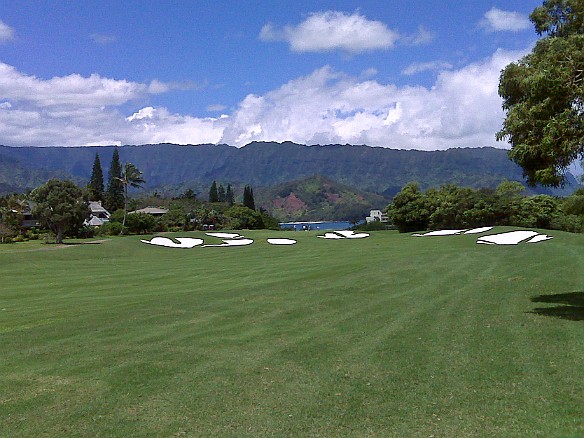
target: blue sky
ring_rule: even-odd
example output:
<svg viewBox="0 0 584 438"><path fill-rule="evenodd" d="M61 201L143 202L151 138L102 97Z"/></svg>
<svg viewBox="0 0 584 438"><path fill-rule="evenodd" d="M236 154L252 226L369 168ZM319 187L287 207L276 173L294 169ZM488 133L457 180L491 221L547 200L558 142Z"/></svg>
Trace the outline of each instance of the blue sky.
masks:
<svg viewBox="0 0 584 438"><path fill-rule="evenodd" d="M503 120L501 101L497 94L498 75L504 66L529 52L537 38L528 17L539 1L384 1L101 1L80 2L0 0L0 144L19 146L132 144L170 142L182 144L225 143L240 147L252 141L293 141L305 144L351 143L406 149L434 150L452 147L509 146L494 140Z"/></svg>

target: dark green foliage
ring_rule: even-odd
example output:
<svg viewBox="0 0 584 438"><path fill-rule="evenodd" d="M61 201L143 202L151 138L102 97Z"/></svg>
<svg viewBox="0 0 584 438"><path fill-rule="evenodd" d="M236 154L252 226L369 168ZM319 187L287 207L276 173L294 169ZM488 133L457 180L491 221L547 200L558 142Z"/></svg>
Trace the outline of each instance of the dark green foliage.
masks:
<svg viewBox="0 0 584 438"><path fill-rule="evenodd" d="M235 202L235 198L231 184L228 184L227 186L225 198L228 205L232 207Z"/></svg>
<svg viewBox="0 0 584 438"><path fill-rule="evenodd" d="M84 220L88 218L90 213L86 199L84 199L82 190L70 181L63 181L54 179L49 181L44 185L34 190L31 194L31 199L36 203L33 209L34 216L37 217L43 226L51 230L56 235L56 243L62 243L64 236L67 232L76 232L82 228Z"/></svg>
<svg viewBox="0 0 584 438"><path fill-rule="evenodd" d="M4 238L17 236L21 231L21 225L24 218L23 211L26 204L16 195L0 197L0 225L1 223L0 235L3 244Z"/></svg>
<svg viewBox="0 0 584 438"><path fill-rule="evenodd" d="M224 186L221 184L220 184L217 190L218 196L218 201L221 202L226 202L226 192Z"/></svg>
<svg viewBox="0 0 584 438"><path fill-rule="evenodd" d="M497 135L497 139L508 139L512 146L509 157L521 166L529 185L540 183L544 185L558 186L566 182L565 171L574 160L584 158L584 127L583 123L584 107L584 32L583 28L584 4L581 0L547 0L531 14L531 19L539 35L548 34L538 41L532 52L517 62L509 65L502 72L499 85L499 93L503 100L503 108L507 113L503 127Z"/></svg>
<svg viewBox="0 0 584 438"><path fill-rule="evenodd" d="M124 234L128 233L135 234L143 234L152 232L158 229L158 223L157 218L149 214L143 213L136 213L126 214L124 210L120 209L110 215L110 221L106 224L102 225L102 227L106 226L106 234L115 235L116 230L118 234Z"/></svg>
<svg viewBox="0 0 584 438"><path fill-rule="evenodd" d="M125 225L126 216L128 211L128 199L129 201L128 188L130 187L139 188L146 182L142 176L142 172L132 163L126 162L124 168L123 174L121 176L120 180L123 186L124 190L124 220L121 224Z"/></svg>
<svg viewBox="0 0 584 438"><path fill-rule="evenodd" d="M125 201L124 194L124 186L122 182L122 168L119 157L118 149L114 148L113 154L108 175L108 182L104 201L105 208L111 212L119 209L123 209Z"/></svg>
<svg viewBox="0 0 584 438"><path fill-rule="evenodd" d="M180 195L180 198L186 199L190 199L195 200L196 198L196 194L191 187L184 192L184 193Z"/></svg>
<svg viewBox="0 0 584 438"><path fill-rule="evenodd" d="M189 227L189 219L183 208L180 206L174 205L176 206L171 207L168 212L157 219L157 228L162 231L174 231L187 230Z"/></svg>
<svg viewBox="0 0 584 438"><path fill-rule="evenodd" d="M219 202L219 197L218 192L217 185L216 181L213 181L209 190L209 194L208 199L210 203L214 203Z"/></svg>
<svg viewBox="0 0 584 438"><path fill-rule="evenodd" d="M43 169L43 162L35 163L30 163L26 156L17 158L6 155L0 154L0 195L7 195L15 193L25 193L43 184L50 179L55 178L64 179L69 176L61 170L51 170ZM8 149L9 151L16 148L8 148L0 145L0 149ZM29 149L27 148L17 148L19 149Z"/></svg>
<svg viewBox="0 0 584 438"><path fill-rule="evenodd" d="M113 221L109 221L99 227L97 231L97 235L104 236L116 236L128 233L127 232L127 228L123 226L121 222Z"/></svg>
<svg viewBox="0 0 584 438"><path fill-rule="evenodd" d="M323 176L314 176L259 190L255 201L282 221L325 220L345 220L356 222L367 216L370 210L381 208L389 202L385 197L372 193L361 191Z"/></svg>
<svg viewBox="0 0 584 438"><path fill-rule="evenodd" d="M245 206L235 205L224 212L230 223L230 228L237 229L263 229L264 225L263 221L262 214Z"/></svg>
<svg viewBox="0 0 584 438"><path fill-rule="evenodd" d="M143 234L150 233L154 231L157 225L157 221L155 217L149 214L145 213L133 213L127 215L126 220L125 226L130 234Z"/></svg>
<svg viewBox="0 0 584 438"><path fill-rule="evenodd" d="M575 33L584 34L584 3L580 0L545 0L542 5L536 8L529 17L534 24L537 35L547 34L552 37L565 37Z"/></svg>
<svg viewBox="0 0 584 438"><path fill-rule="evenodd" d="M560 205L558 200L548 195L536 195L538 196L527 197L522 199L519 205L518 211L510 218L510 222L514 225L532 228L543 228L550 229L552 222L560 215Z"/></svg>
<svg viewBox="0 0 584 438"><path fill-rule="evenodd" d="M430 189L423 193L415 183L407 184L394 199L387 209L390 219L400 232L419 231L429 229L460 229L485 226L505 225L537 228L556 229L573 232L581 232L584 228L584 213L580 209L580 192L567 199L562 199L546 195L523 196L524 187L518 182L503 181L496 190L476 190L448 185L438 189Z"/></svg>
<svg viewBox="0 0 584 438"><path fill-rule="evenodd" d="M104 201L104 180L103 173L100 161L99 154L96 153L94 162L92 170L92 174L88 185L89 199L93 201Z"/></svg>
<svg viewBox="0 0 584 438"><path fill-rule="evenodd" d="M584 216L584 189L580 189L576 191L564 201L563 210L566 214L571 215L577 215Z"/></svg>
<svg viewBox="0 0 584 438"><path fill-rule="evenodd" d="M388 207L387 212L391 222L401 232L421 231L427 229L430 223L430 218L435 209L430 203L430 199L421 192L417 183L408 183L394 198L392 204Z"/></svg>
<svg viewBox="0 0 584 438"><path fill-rule="evenodd" d="M252 187L248 185L247 184L244 188L243 197L243 206L248 208L252 210L255 210L255 203L253 191Z"/></svg>
<svg viewBox="0 0 584 438"><path fill-rule="evenodd" d="M257 188L270 186L320 175L362 191L378 193L390 199L409 181L418 181L422 189L449 184L473 188L484 187L495 188L503 179L522 180L521 168L508 159L506 150L491 148L469 148L432 151L397 150L349 145L307 146L287 143L253 143L242 148L220 145L183 146L168 144L117 147L15 148L0 146L0 154L18 160L21 165L33 169L59 170L88 181L91 174L91 164L97 151L104 163L111 159L116 148L125 159L135 164L142 170L147 181L146 189L176 196L190 187L204 194L205 201L212 181L243 181ZM4 174L0 164L0 194L2 181L11 182L11 173ZM561 194L569 195L573 189L566 188ZM540 193L560 194L559 190L549 191ZM255 195L257 205L260 196L259 189ZM39 184L27 184L32 189ZM576 180L570 179L570 184L575 184ZM10 172L11 167L6 167L6 172Z"/></svg>

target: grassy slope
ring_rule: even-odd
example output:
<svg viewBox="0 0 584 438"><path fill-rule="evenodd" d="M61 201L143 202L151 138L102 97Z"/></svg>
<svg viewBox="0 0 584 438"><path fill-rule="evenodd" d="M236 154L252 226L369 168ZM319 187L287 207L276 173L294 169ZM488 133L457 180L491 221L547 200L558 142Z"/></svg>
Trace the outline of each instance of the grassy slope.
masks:
<svg viewBox="0 0 584 438"><path fill-rule="evenodd" d="M532 245L501 247L474 244L476 236L418 238L387 232L374 233L370 239L335 241L317 239L314 233L245 232L257 241L250 247L178 250L142 245L137 238L116 238L99 245L81 245L48 251L23 251L19 248L40 249L40 244L0 246L0 436L425 436L576 436L584 433L582 367L584 356L584 322L532 314L533 309L558 305L531 302L535 296L572 293L584 294L584 236L553 232L554 240ZM297 237L296 247L268 246L265 237Z"/></svg>

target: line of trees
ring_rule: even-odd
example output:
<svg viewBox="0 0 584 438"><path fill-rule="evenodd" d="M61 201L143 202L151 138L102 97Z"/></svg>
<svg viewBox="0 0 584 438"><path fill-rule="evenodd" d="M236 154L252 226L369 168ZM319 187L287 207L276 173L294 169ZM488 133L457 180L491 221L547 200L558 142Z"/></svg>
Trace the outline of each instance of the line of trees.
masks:
<svg viewBox="0 0 584 438"><path fill-rule="evenodd" d="M226 189L222 184L217 185L216 181L213 182L209 190L209 196L208 198L210 203L226 203L230 206L234 205L235 201L235 196L231 184L228 184Z"/></svg>
<svg viewBox="0 0 584 438"><path fill-rule="evenodd" d="M106 186L99 154L95 155L91 177L87 185L82 189L72 182L54 179L32 191L28 196L16 195L0 197L0 243L38 238L40 234L36 229L23 230L22 225L25 207L32 201L32 213L43 229L48 230L54 235L57 243L62 243L65 236L84 237L97 233L105 235L203 229L209 228L256 229L266 228L279 229L279 222L264 211L256 211L252 187L246 186L243 193L243 204L237 204L231 184L225 188L214 181L209 192L209 204L199 201L191 188L180 197L168 199L144 196L130 200L129 187L141 187L145 182L141 172L134 164L127 162L122 166L117 148L115 149L111 161ZM83 225L90 215L89 201L101 201L103 206L112 213L109 221L97 230ZM169 213L157 218L147 214L127 214L131 203L133 209L153 205L167 208Z"/></svg>
<svg viewBox="0 0 584 438"><path fill-rule="evenodd" d="M423 192L416 183L409 183L396 195L386 211L393 225L401 232L446 229L460 229L486 226L503 225L562 230L572 232L584 232L584 189L579 189L567 198L559 198L547 195L525 196L525 188L520 182L504 181L495 189L474 189L448 185L435 189L430 189Z"/></svg>

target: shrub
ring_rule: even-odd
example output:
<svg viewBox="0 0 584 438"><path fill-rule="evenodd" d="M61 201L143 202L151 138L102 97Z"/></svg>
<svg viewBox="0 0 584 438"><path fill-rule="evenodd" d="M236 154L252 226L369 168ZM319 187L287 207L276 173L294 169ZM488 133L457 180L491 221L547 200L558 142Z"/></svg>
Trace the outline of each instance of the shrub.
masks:
<svg viewBox="0 0 584 438"><path fill-rule="evenodd" d="M127 234L127 228L123 226L120 222L113 222L109 221L111 222L107 222L100 226L96 234L100 236L111 236L123 234Z"/></svg>

